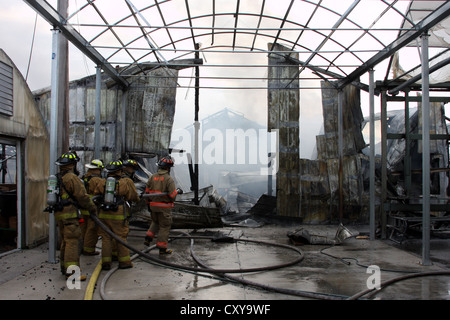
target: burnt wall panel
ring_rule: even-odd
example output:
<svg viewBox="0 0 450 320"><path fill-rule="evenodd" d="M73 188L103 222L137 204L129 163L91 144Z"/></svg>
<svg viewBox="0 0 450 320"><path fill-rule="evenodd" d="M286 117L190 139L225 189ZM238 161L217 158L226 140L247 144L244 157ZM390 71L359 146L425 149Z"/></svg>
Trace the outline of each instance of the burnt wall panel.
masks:
<svg viewBox="0 0 450 320"><path fill-rule="evenodd" d="M110 80L106 75L102 75L101 103L100 108L100 158L107 162L114 160L125 153L151 154L156 152L161 153L168 151L175 111L175 102L178 71L174 70L160 69L149 72L141 76L136 75L136 79L127 91L116 86L107 87L104 83ZM91 76L69 83L69 147L77 152L81 159L78 168L84 174L84 164L91 161L94 155L95 141L96 80L96 76ZM50 121L50 106L51 96L50 87L33 93L48 128ZM126 108L125 139L125 146L122 142L123 108Z"/></svg>
<svg viewBox="0 0 450 320"><path fill-rule="evenodd" d="M128 100L126 126L127 130L126 147L128 152L149 153L162 153L167 152L170 142L171 134L175 112L176 96L176 82L178 71L174 70L159 69L153 71L145 80L141 80L133 87L128 91Z"/></svg>
<svg viewBox="0 0 450 320"><path fill-rule="evenodd" d="M299 159L299 104L300 96L299 89L298 68L297 64L292 64L280 54L269 54L268 88L268 131L278 130L279 138L279 169L277 173L276 183L277 205L277 214L283 216L300 217L300 175L299 168L300 164ZM269 44L269 50L271 47L275 51L285 51L294 58L298 60L298 54L294 54L284 47L277 44Z"/></svg>
<svg viewBox="0 0 450 320"><path fill-rule="evenodd" d="M352 85L343 88L343 126L344 138L343 155L352 155L360 152L365 146L365 142L362 133L362 124L364 120L360 105L360 90ZM335 139L337 145L338 121L338 91L328 82L322 82L322 100L324 123L324 128L326 139ZM329 154L329 157L333 157L337 156L336 152L337 150L337 146L334 149L333 153Z"/></svg>
<svg viewBox="0 0 450 320"><path fill-rule="evenodd" d="M338 132L339 128L338 117L338 92L330 83L322 82L322 102L324 121L324 134L316 137L318 160L310 161L301 160L301 191L302 199L301 203L302 221L306 223L336 222L341 218L340 207L340 201L343 201L343 208L342 219L354 221L364 221L364 205L367 201L364 194L364 184L362 162L364 157L361 152L365 145L361 130L364 119L360 107L360 91L351 85L343 89L343 144L342 161L340 161L339 140ZM340 190L340 175L342 178L342 190ZM342 163L342 176L340 173L340 167Z"/></svg>

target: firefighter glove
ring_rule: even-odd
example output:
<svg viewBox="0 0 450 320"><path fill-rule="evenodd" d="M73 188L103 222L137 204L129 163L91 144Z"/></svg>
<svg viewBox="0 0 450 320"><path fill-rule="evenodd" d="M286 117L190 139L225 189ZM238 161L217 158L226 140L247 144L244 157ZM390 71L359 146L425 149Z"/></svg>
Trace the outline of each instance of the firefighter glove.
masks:
<svg viewBox="0 0 450 320"><path fill-rule="evenodd" d="M92 216L97 216L97 210L96 206L94 206L89 209L89 214Z"/></svg>

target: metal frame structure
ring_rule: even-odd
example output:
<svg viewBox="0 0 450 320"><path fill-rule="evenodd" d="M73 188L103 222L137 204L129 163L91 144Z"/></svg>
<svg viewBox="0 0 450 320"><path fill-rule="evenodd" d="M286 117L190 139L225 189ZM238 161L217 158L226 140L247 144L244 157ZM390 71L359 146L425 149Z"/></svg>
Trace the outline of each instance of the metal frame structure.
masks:
<svg viewBox="0 0 450 320"><path fill-rule="evenodd" d="M171 0L159 1L137 8L135 4L136 0L116 0L111 6L111 1L99 0L88 0L78 8L72 8L68 18L64 18L46 0L24 0L54 27L59 29L63 35L119 84L126 87L128 83L126 74L127 68L140 65L153 55L161 66L199 51L209 55L228 52L239 53L269 53L265 45L268 42L285 44L305 58L299 73L310 66L325 69L327 78L338 81L338 90L343 88L417 38L425 31L433 27L449 15L449 5L444 3L416 24L396 7L405 1L380 1L379 8L380 13L369 23L361 24L356 17L368 2L361 0L341 1L338 8L333 8L330 1L319 0L315 1L285 0L279 6L286 5L285 11L279 16L274 15L269 0L252 1L251 11L244 11L244 1L237 0L235 10L218 12L219 4L216 0L212 1L212 12L208 12L210 4L200 0ZM120 17L109 18L116 5L122 5L124 10ZM196 49L196 43L211 41L211 46ZM319 16L324 14L337 20L324 23ZM215 25L219 19L228 21L229 26L219 27ZM98 23L78 21L85 16L94 18ZM413 27L404 30L400 25L406 22ZM295 18L303 20L310 13L305 23L296 22ZM156 19L155 15L159 16L158 25L149 23ZM112 66L117 65L125 67L119 72ZM247 26L248 21L258 21L254 26ZM174 8L179 8L177 15L169 12ZM385 23L385 19L393 19L393 24ZM343 38L349 38L348 45L343 43ZM308 13L298 12L309 8ZM353 62L341 64L344 60ZM194 11L200 14L194 15Z"/></svg>
<svg viewBox="0 0 450 320"><path fill-rule="evenodd" d="M340 91L347 85L355 85L370 93L371 123L373 128L374 95L379 95L384 85L389 82L389 92L382 91L382 114L387 92L392 95L405 90L422 78L421 86L425 117L429 100L429 89L428 74L447 66L450 61L446 60L429 69L427 35L431 29L450 17L450 1L423 1L431 6L417 21L412 8L417 1L382 0L378 1L350 0L238 0L234 1L176 0L157 0L153 2L136 0L80 0L77 8L71 1L67 19L62 17L53 6L44 0L23 0L72 43L120 86L127 87L133 80L133 75L128 72L131 68L140 68L153 57L152 67L169 67L181 59L191 56L198 59L200 54L212 56L228 53L239 54L279 54L290 60L290 54L267 49L267 42L283 44L299 55L297 76L303 79L305 69L310 70L319 80L334 81L335 88ZM392 83L388 80L392 59L388 64L383 86L375 85L373 71L399 51L420 38L422 61L417 62L417 69L422 65L422 74L409 80L397 79ZM197 70L196 90L201 90L214 87L202 85L200 80L228 79L225 77L201 77L197 68L237 68L244 67L267 68L267 65L247 64L194 64ZM424 154L424 196L429 188L429 166L425 149ZM375 228L374 200L371 194L371 238L374 238ZM423 201L424 226L428 225L429 202ZM371 190L374 190L374 153L371 157ZM429 247L424 246L424 264L429 264ZM369 84L361 83L360 76L369 75ZM263 88L243 85L238 89L246 90ZM423 139L425 146L429 140L429 134L424 134ZM237 76L233 80L259 79ZM424 242L429 243L429 236L424 232ZM370 144L374 146L374 134L372 130ZM198 43L209 43L209 46L200 47ZM226 86L216 86L221 89L231 89ZM112 65L121 66L120 71Z"/></svg>

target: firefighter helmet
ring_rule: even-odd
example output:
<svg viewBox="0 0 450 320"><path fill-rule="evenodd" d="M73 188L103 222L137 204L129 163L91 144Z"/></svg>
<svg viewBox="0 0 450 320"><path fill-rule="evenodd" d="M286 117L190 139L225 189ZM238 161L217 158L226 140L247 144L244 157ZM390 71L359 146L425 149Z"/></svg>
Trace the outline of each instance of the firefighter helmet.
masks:
<svg viewBox="0 0 450 320"><path fill-rule="evenodd" d="M85 165L86 168L89 169L102 169L104 168L103 161L99 159L93 159L90 164Z"/></svg>
<svg viewBox="0 0 450 320"><path fill-rule="evenodd" d="M123 161L123 166L127 167L131 167L135 169L136 170L140 169L139 168L139 166L137 162L137 161L130 159Z"/></svg>
<svg viewBox="0 0 450 320"><path fill-rule="evenodd" d="M167 156L163 156L165 157L160 158L157 163L157 166L161 168L170 168L174 166L174 162L172 158L173 157Z"/></svg>
<svg viewBox="0 0 450 320"><path fill-rule="evenodd" d="M122 161L118 160L114 161L113 161L107 164L105 168L106 168L107 172L110 173L118 171L123 169L123 165Z"/></svg>
<svg viewBox="0 0 450 320"><path fill-rule="evenodd" d="M72 152L66 152L59 157L55 163L56 165L61 166L72 164L75 164L80 160L76 153Z"/></svg>

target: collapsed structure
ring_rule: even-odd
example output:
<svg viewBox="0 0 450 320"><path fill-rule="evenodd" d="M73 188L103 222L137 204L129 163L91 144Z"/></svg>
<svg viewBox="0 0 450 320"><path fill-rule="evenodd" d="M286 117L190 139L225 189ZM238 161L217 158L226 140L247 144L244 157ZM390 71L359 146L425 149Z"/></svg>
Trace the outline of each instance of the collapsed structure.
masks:
<svg viewBox="0 0 450 320"><path fill-rule="evenodd" d="M293 131L280 132L280 150L290 150L277 153L280 169L275 176L262 176L257 173L258 166L240 165L220 166L221 174L212 174L214 165L206 164L201 169L200 194L202 207L219 209L208 214L216 219L212 225L220 225L216 215L250 212L264 214L261 210L251 209L248 204L255 205L258 198L264 194L269 194L268 185L271 178L276 184L276 200L271 207L265 207L266 213L297 218L303 223L335 223L341 221L349 223L369 223L369 158L363 130L368 121L362 115L359 87L349 86L344 89L342 115L339 115L339 94L330 82L322 82L323 134L316 137L317 159L300 159L298 147L302 138L299 134L299 97L280 90L268 94L270 99L275 99L274 94L286 100L282 103L274 100L274 109L269 108L269 129L286 128ZM112 159L131 156L140 160L144 168L153 169L154 158L169 151L175 108L176 78L165 78L167 71L159 69L141 77L126 93L116 87L102 89L103 101L101 120L101 158ZM95 87L94 76L71 82L69 90L69 138L71 149L77 151L82 160L79 169L83 173L85 163L94 157L95 129ZM411 173L421 169L420 143L413 142L406 144L406 137L396 140L389 140L387 155L387 168L390 173L388 181L388 197L396 204L407 195L420 195L421 180L416 177L406 185L402 170L405 165L405 157L410 160ZM435 140L431 150L433 175L432 182L433 194L442 198L447 195L448 177L445 168L448 163L448 144L446 140ZM262 129L257 123L244 125L239 114L230 122L230 111L225 110L204 120L202 129L220 128L224 134L226 129ZM405 113L401 111L391 112L388 117L389 134L403 131L407 122L411 134L418 134L421 130L420 107L410 111L410 119L406 122ZM446 121L442 103L431 103L432 116L432 130L437 134L448 135ZM50 92L45 89L35 93L35 98L43 115L48 115ZM183 181L184 189L190 192L191 183L187 165L177 169L177 174ZM148 81L164 81L173 89L150 90L144 85ZM179 203L192 204L193 194L188 192L180 198ZM381 186L381 162L377 161L377 186ZM343 119L343 139L339 141L339 117ZM196 207L184 207L181 211L185 213L199 211ZM242 140L236 143L247 145L248 141ZM199 218L208 226L208 219ZM238 176L243 174L246 178L240 181ZM280 105L291 109L279 110ZM280 76L287 73L283 71L277 71ZM375 146L378 155L382 149ZM147 176L144 171L141 175L144 180ZM289 67L295 72L298 66ZM287 83L291 77L288 73L286 79ZM377 213L381 204L377 201ZM281 59L281 64L287 63L285 59ZM102 82L109 82L106 76ZM251 191L244 185L251 185ZM133 128L126 132L123 128ZM282 144L290 142L290 147ZM239 205L247 201L246 206Z"/></svg>
<svg viewBox="0 0 450 320"><path fill-rule="evenodd" d="M447 211L448 136L440 102L447 103L448 99L428 96L432 90L448 90L448 72L434 80L430 73L448 70L448 34L450 3L437 1L371 2L351 1L337 4L309 1L238 1L236 5L214 1L207 6L200 4L200 0L160 1L147 6L135 6L132 0L115 2L111 13L111 1L99 0L80 6L60 0L56 9L46 1L23 0L53 27L52 87L36 93L36 100L49 132L50 157L43 160L50 170L39 175L39 190L44 197L42 174L53 174L56 155L69 148L78 152L83 160L80 165L94 157L106 160L131 156L141 159L147 169L151 164L150 158L172 152L169 144L175 111L176 91L182 86L179 74L186 66L196 73L186 79L196 82L183 87L195 89L194 125L198 131L200 89L232 89L226 86L202 85L201 79L242 81L260 79L245 77L244 67L253 61L259 61L249 67L268 70L261 87L234 86L241 90L267 90L267 115L269 132L278 132L278 148L267 158L277 155L276 194L275 214L311 223L342 221L370 222L371 236L375 236L375 225L380 224L385 238L389 212L421 212L424 225L424 244L429 238L430 209L444 216ZM299 135L300 98L304 88L300 83L310 76L321 82L325 134L317 137L318 159L299 159L299 145L304 138ZM98 68L95 76L67 83L68 41L75 46ZM239 77L224 75L200 76L200 67L223 68L237 67L226 62L204 64L199 55L210 56L217 54L248 54L252 56L239 65ZM394 101L404 102L405 106L405 130L394 133L388 131L387 105ZM403 72L397 65L397 58L402 49L420 44L420 60L413 69ZM379 95L381 104L381 158L374 157L374 97ZM368 91L371 110L369 144L362 136L361 90ZM192 153L194 161L189 164L194 203L200 205L197 147ZM420 99L419 113L428 117L412 127L414 116L409 114L409 103ZM2 112L2 124L18 121L9 96L6 100L6 113ZM373 68L387 63L385 78L375 83ZM22 140L9 125L0 134L8 139ZM430 46L441 50L429 59ZM24 220L28 213L19 208L18 216ZM410 91L420 91L421 97L410 97ZM429 121L430 110L435 110L433 121ZM26 127L29 122L19 118L21 124ZM21 176L16 185L26 184ZM422 193L417 192L419 184L423 184ZM367 156L366 143L371 147ZM430 123L437 124L435 132ZM429 141L442 140L435 145ZM257 57L264 54L264 62Z"/></svg>

